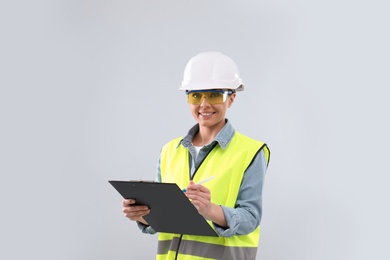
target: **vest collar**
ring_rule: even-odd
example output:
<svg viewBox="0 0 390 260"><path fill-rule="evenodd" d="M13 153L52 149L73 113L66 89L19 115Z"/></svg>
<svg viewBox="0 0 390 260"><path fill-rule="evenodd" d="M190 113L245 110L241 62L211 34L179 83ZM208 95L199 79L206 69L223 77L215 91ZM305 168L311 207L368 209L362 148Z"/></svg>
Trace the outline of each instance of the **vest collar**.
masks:
<svg viewBox="0 0 390 260"><path fill-rule="evenodd" d="M234 128L228 119L224 119L226 120L226 122L224 126L217 135L214 139L209 145L214 144L212 143L216 142L219 144L222 149L225 149L230 142L233 137L235 130ZM177 145L176 148L177 148L182 144L183 146L187 148L191 146L192 146L192 141L194 137L199 130L199 124L196 124L189 130L187 135L182 139L180 141Z"/></svg>

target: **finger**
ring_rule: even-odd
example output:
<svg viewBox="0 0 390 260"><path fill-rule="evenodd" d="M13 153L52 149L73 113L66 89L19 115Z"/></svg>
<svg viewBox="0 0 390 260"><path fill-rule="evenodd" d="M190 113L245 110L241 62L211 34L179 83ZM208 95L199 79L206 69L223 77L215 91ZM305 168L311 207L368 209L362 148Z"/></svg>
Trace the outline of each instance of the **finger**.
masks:
<svg viewBox="0 0 390 260"><path fill-rule="evenodd" d="M202 201L196 200L192 200L191 202L193 205L201 215L205 210L207 208L207 204L200 202Z"/></svg>
<svg viewBox="0 0 390 260"><path fill-rule="evenodd" d="M134 219L139 219L137 218L142 217L150 213L150 209L146 208L141 208L133 209L133 207L126 207L122 209L125 216L133 220Z"/></svg>
<svg viewBox="0 0 390 260"><path fill-rule="evenodd" d="M127 206L123 207L123 212L133 212L144 211L150 209L147 206L143 205L138 205L136 206Z"/></svg>
<svg viewBox="0 0 390 260"><path fill-rule="evenodd" d="M195 184L191 185L191 183L188 187L188 190L198 190L202 192L208 193L209 191L209 189L204 186L200 184Z"/></svg>
<svg viewBox="0 0 390 260"><path fill-rule="evenodd" d="M135 200L133 199L124 199L122 203L123 206L127 206L135 203Z"/></svg>
<svg viewBox="0 0 390 260"><path fill-rule="evenodd" d="M140 210L135 210L137 211L131 210L127 209L129 208L124 208L123 211L124 214L131 216L142 216L148 214L150 211L150 209Z"/></svg>
<svg viewBox="0 0 390 260"><path fill-rule="evenodd" d="M188 191L187 189L186 195L189 195L202 197L208 199L212 198L211 197L210 191L208 189L206 190L193 189L189 189Z"/></svg>
<svg viewBox="0 0 390 260"><path fill-rule="evenodd" d="M210 190L203 186L199 185L195 186L195 185L191 187L192 188L187 189L186 193L191 194L196 194L200 196L209 196L211 194L210 191Z"/></svg>
<svg viewBox="0 0 390 260"><path fill-rule="evenodd" d="M139 220L148 214L150 213L148 212L146 212L142 214L134 214L130 213L124 214L125 216L126 217L130 219L131 220Z"/></svg>
<svg viewBox="0 0 390 260"><path fill-rule="evenodd" d="M186 194L187 198L189 198L190 199L192 203L196 203L207 204L209 203L211 198L208 194L198 192L196 193L190 193Z"/></svg>

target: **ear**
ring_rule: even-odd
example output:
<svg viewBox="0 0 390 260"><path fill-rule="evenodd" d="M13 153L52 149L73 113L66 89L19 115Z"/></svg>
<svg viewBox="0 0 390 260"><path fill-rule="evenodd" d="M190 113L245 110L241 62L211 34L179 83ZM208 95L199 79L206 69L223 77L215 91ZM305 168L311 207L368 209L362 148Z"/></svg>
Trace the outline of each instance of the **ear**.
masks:
<svg viewBox="0 0 390 260"><path fill-rule="evenodd" d="M230 95L229 98L228 103L229 101L228 105L228 107L229 109L232 105L235 99L236 95L236 93L234 93Z"/></svg>

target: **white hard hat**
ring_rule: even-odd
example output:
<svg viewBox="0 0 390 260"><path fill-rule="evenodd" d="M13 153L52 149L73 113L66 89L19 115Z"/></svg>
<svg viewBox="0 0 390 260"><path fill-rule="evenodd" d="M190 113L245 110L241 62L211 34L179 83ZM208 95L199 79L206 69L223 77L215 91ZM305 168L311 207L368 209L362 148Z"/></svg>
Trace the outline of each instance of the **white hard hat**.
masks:
<svg viewBox="0 0 390 260"><path fill-rule="evenodd" d="M238 91L244 90L244 87L242 83L242 79L240 78L238 69L234 61L229 57L220 52L213 51L203 52L191 58L187 64L184 73L182 83L178 90L192 90L215 89L230 89Z"/></svg>

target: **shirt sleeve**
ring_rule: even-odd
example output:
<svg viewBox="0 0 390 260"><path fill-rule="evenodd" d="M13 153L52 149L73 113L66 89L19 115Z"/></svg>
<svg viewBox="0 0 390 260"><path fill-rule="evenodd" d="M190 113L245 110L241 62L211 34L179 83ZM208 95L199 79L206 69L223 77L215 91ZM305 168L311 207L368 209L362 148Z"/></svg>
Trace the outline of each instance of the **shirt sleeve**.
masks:
<svg viewBox="0 0 390 260"><path fill-rule="evenodd" d="M230 237L234 235L245 235L255 230L260 224L262 213L262 197L263 187L267 166L264 152L262 149L256 156L252 163L245 172L242 183L240 187L235 208L232 208L221 206L223 210L228 228L224 228L214 223L213 224L215 229L220 236L226 237Z"/></svg>
<svg viewBox="0 0 390 260"><path fill-rule="evenodd" d="M141 231L143 233L149 234L153 234L157 233L151 226L143 224L143 223L137 221L137 223L136 221L138 227Z"/></svg>

